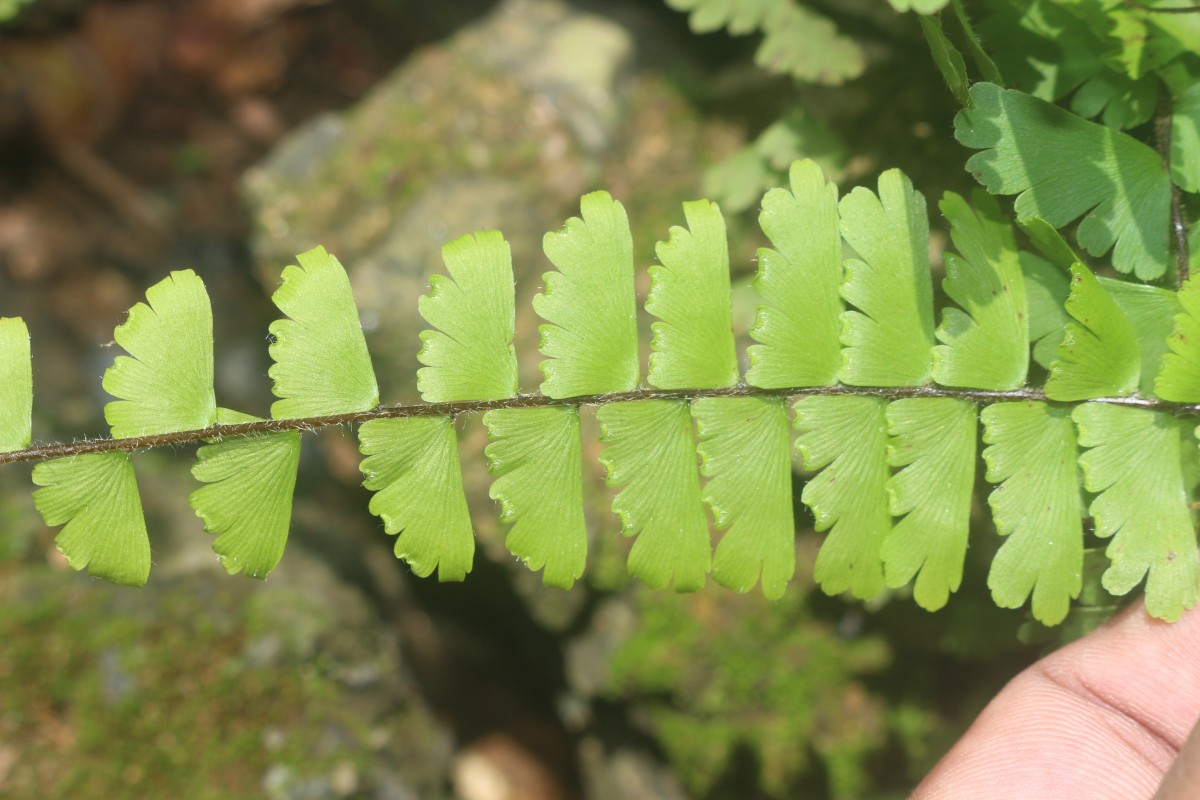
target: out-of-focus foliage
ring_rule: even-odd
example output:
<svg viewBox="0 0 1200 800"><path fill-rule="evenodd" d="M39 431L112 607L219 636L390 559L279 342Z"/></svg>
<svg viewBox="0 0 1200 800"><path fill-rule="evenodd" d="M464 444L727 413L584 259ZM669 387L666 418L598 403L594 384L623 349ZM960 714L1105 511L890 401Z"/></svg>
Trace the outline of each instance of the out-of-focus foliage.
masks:
<svg viewBox="0 0 1200 800"><path fill-rule="evenodd" d="M639 629L613 660L609 689L613 696L636 701L693 795L725 797L734 784L747 797L755 785L768 797L794 797L815 756L828 775L829 797L859 798L869 786L865 764L870 755L881 748L898 723L867 683L890 663L890 651L883 638L869 635L843 640L831 626L813 614L803 593L792 591L775 606L765 606L762 598L747 595L732 603L715 603L703 596L645 596L638 605ZM927 725L934 717L928 710L906 724ZM717 782L724 778L732 783L722 791ZM823 794L820 782L807 790ZM770 657L764 657L763 644L770 643Z"/></svg>
<svg viewBox="0 0 1200 800"><path fill-rule="evenodd" d="M767 71L790 75L800 80L835 85L861 74L865 59L862 47L852 39L843 35L827 17L794 0L667 0L668 5L680 11L690 12L689 22L693 31L704 34L724 27L733 35L760 33L764 36L755 56L755 63Z"/></svg>
<svg viewBox="0 0 1200 800"><path fill-rule="evenodd" d="M20 12L23 6L33 0L0 0L0 24L16 17Z"/></svg>

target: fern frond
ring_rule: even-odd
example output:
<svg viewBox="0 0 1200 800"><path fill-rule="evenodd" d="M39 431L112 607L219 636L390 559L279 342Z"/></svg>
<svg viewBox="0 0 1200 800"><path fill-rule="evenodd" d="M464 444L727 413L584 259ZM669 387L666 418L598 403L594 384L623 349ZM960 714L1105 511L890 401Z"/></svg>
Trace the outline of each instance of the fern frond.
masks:
<svg viewBox="0 0 1200 800"><path fill-rule="evenodd" d="M1065 332L1065 327L1071 319L1065 309L1065 303L1070 293L1069 269L1072 261L1061 269L1053 264L1031 253L1021 251L1020 260L1026 292L1029 321L1029 338L1034 344L1032 355L1034 361L1047 370L1057 357L1057 351Z"/></svg>
<svg viewBox="0 0 1200 800"><path fill-rule="evenodd" d="M960 255L948 252L944 256L946 275L943 285L946 294L962 308L944 309L941 326L934 332L941 343L933 349L933 375L938 384L999 390L1014 389L1024 384L1028 367L1029 327L1027 302L1022 267L1011 226L1002 216L998 204L982 192L973 194L974 212L958 194L947 193L939 206L950 223L952 240Z"/></svg>
<svg viewBox="0 0 1200 800"><path fill-rule="evenodd" d="M606 192L598 191L581 198L581 218L571 217L561 231L545 235L544 250L559 271L544 274L545 290L533 298L533 309L550 324L540 325L543 381L541 391L548 397L559 398L630 390L637 385L639 377L636 307L631 233L625 210Z"/></svg>
<svg viewBox="0 0 1200 800"><path fill-rule="evenodd" d="M1087 263L1066 240L1058 229L1038 215L1017 219L1018 225L1029 238L1034 247L1047 259L1064 273L1069 273L1071 266L1077 263ZM1064 300L1066 295L1064 290L1063 295Z"/></svg>
<svg viewBox="0 0 1200 800"><path fill-rule="evenodd" d="M899 171L883 172L876 193L861 187L842 197L814 164L802 161L790 169L790 190L770 191L759 220L773 247L761 250L747 385L738 386L724 219L714 203L685 203L686 222L660 243L646 308L656 318L648 377L655 390L640 390L631 229L622 206L602 191L581 198L581 214L543 242L554 265L533 305L542 317L543 395L518 395L513 271L508 243L491 230L453 240L443 250L448 276L435 276L418 310L434 328L421 333L420 405L379 407L377 385L347 275L335 258L317 247L287 269L274 299L287 318L271 325L276 401L268 421L217 408L212 394L212 314L200 278L181 271L151 289L116 335L126 350L105 378L115 438L29 448L32 389L28 333L21 320L0 319L0 463L50 457L34 470L35 501L71 565L121 583L145 582L150 552L129 450L202 441L193 474L205 484L190 497L226 570L262 577L277 565L286 541L303 428L358 423L362 468L374 512L415 574L460 581L472 568L476 546L459 463L456 415L481 411L490 441L485 450L509 550L553 586L569 587L584 574L588 549L579 407L597 405L604 465L623 533L632 538L627 570L651 586L693 592L708 580L778 598L794 572L790 436L810 476L800 496L826 535L813 571L822 591L870 598L913 581L917 604L941 608L962 581L981 417L992 512L1003 541L987 581L997 604L1015 608L1030 599L1034 616L1050 625L1061 620L1082 586L1082 490L1089 492L1097 536L1111 538L1104 587L1121 594L1146 579L1148 610L1174 619L1200 596L1200 569L1189 502L1200 483L1200 452L1188 421L1200 401L1200 291L1191 280L1179 292L1095 276L1051 224L1031 214L1022 225L1043 257L1019 250L1013 228L989 196L943 198L955 252L945 255L948 307L936 332L925 200ZM1045 390L1026 387L1030 341L1035 362L1050 365ZM1012 98L1019 112L1039 123L1037 107ZM706 504L720 537L713 551Z"/></svg>
<svg viewBox="0 0 1200 800"><path fill-rule="evenodd" d="M662 264L649 267L651 286L644 305L646 311L660 320L652 324L653 335L648 367L648 382L653 386L666 389L719 387L736 385L739 376L732 326L730 297L729 256L724 219L717 205L704 200L683 204L689 229L671 227L668 241L657 243L656 252Z"/></svg>
<svg viewBox="0 0 1200 800"><path fill-rule="evenodd" d="M980 415L984 428L986 479L997 486L988 497L998 534L1007 537L994 559L988 577L988 586L998 607L1019 608L1032 593L1032 615L1046 625L1056 625L1066 617L1071 599L1078 597L1082 586L1083 538L1075 429L1066 410L1038 402L998 403L985 407Z"/></svg>
<svg viewBox="0 0 1200 800"><path fill-rule="evenodd" d="M758 249L759 264L753 287L762 298L750 336L759 343L748 347L749 366L746 377L748 384L765 388L833 385L841 365L840 331L843 308L839 293L843 278L837 188L813 161L798 161L790 169L790 191L772 188L763 198L758 222L775 249Z"/></svg>
<svg viewBox="0 0 1200 800"><path fill-rule="evenodd" d="M882 544L881 554L885 564L886 584L896 588L916 578L912 596L920 606L933 612L945 605L950 594L960 586L966 548L975 471L977 413L973 403L949 398L928 399L900 399L889 404L886 414L889 434L888 463L899 471L890 478L887 486L891 515L901 517Z"/></svg>
<svg viewBox="0 0 1200 800"><path fill-rule="evenodd" d="M515 287L509 245L498 231L484 231L473 235L465 235L442 246L442 253L451 279L436 274L430 277L431 292L418 299L419 314L438 330L424 330L419 334L423 344L417 358L425 366L417 371L417 388L426 402L496 399L515 396L518 388L517 365L515 347Z"/></svg>
<svg viewBox="0 0 1200 800"><path fill-rule="evenodd" d="M928 220L924 198L899 170L888 170L879 177L878 196L861 186L842 198L839 207L841 235L860 257L846 261L842 297L856 309L843 313L843 364L839 373L842 383L863 386L913 386L925 384L930 376L934 339L932 287L928 253Z"/></svg>
<svg viewBox="0 0 1200 800"><path fill-rule="evenodd" d="M366 478L364 486L375 493L369 504L370 513L382 517L387 534L397 535L395 554L406 561L419 577L429 577L436 568L439 581L461 581L473 566L474 540L470 517L463 491L455 429L451 417L370 420L359 428L360 448L366 457L359 467Z"/></svg>
<svg viewBox="0 0 1200 800"><path fill-rule="evenodd" d="M662 400L607 404L596 412L601 426L600 442L607 446L599 458L607 471L607 485L621 490L613 501L613 511L620 517L623 535L636 537L628 559L629 573L654 588L664 588L673 581L676 591L694 591L703 587L711 565L711 547L708 526L702 503L691 415L686 402Z"/></svg>
<svg viewBox="0 0 1200 800"><path fill-rule="evenodd" d="M279 399L271 405L271 416L275 419L310 417L366 410L379 404L379 391L348 278L341 264L321 246L297 256L298 264L283 269L281 286L272 294L272 301L289 318L274 321L268 329L273 340L268 351L275 362L267 374L274 380L273 392Z"/></svg>
<svg viewBox="0 0 1200 800"><path fill-rule="evenodd" d="M1166 341L1169 352L1163 356L1155 385L1155 393L1166 400L1178 402L1200 402L1200 277L1193 277L1184 283L1177 296L1182 309L1174 318L1172 331Z"/></svg>
<svg viewBox="0 0 1200 800"><path fill-rule="evenodd" d="M511 526L505 541L506 547L532 570L543 570L543 582L547 585L567 589L582 575L586 561L587 537L582 494L582 452L578 411L573 407L492 410L482 417L491 441L485 449L489 472L496 478L488 494L501 505L500 521Z"/></svg>
<svg viewBox="0 0 1200 800"><path fill-rule="evenodd" d="M806 483L800 499L813 510L816 530L829 532L817 556L813 577L828 595L847 591L864 600L875 596L885 587L881 548L892 527L887 491L888 482L886 401L872 397L811 397L804 398L795 404L796 447L807 470L821 472Z"/></svg>
<svg viewBox="0 0 1200 800"><path fill-rule="evenodd" d="M703 398L691 404L698 432L697 451L701 459L701 474L708 479L702 490L702 500L710 506L717 530L724 531L712 559L712 576L717 583L742 593L750 590L761 577L763 595L772 600L781 598L795 571L794 525L792 509L790 435L785 402L769 398Z"/></svg>
<svg viewBox="0 0 1200 800"><path fill-rule="evenodd" d="M764 38L755 55L755 61L759 66L772 72L791 75L800 80L837 84L860 74L865 65L864 54L853 40L840 35L831 20L792 0L666 0L669 6L680 11L690 12L689 23L692 30L698 33L710 32L725 26L732 35L742 35L762 31ZM936 0L916 0L925 4Z"/></svg>
<svg viewBox="0 0 1200 800"><path fill-rule="evenodd" d="M125 451L51 460L40 463L33 470L33 482L41 488L33 493L34 504L48 526L63 526L54 543L72 568L79 570L87 569L91 575L119 584L137 586L144 585L149 575L151 552L131 457Z"/></svg>
<svg viewBox="0 0 1200 800"><path fill-rule="evenodd" d="M1159 287L1116 280L1109 278L1098 278L1099 282L1104 288L1128 321L1135 334L1139 356L1140 372L1137 391L1148 398L1154 394L1155 379L1162 359L1168 350L1168 338L1172 330L1174 317L1180 312L1181 308L1176 292Z"/></svg>
<svg viewBox="0 0 1200 800"><path fill-rule="evenodd" d="M1165 273L1168 263L1168 227L1171 185L1158 156L1151 148L1126 135L1086 120L1036 97L988 83L978 83L969 90L974 106L959 113L955 120L956 136L963 145L983 151L970 157L966 166L991 194L1018 194L1015 207L1019 220L1038 215L1058 229L1083 216L1077 234L1080 247L1098 258L1113 249L1112 265L1122 272L1133 272L1141 280L1154 280Z"/></svg>
<svg viewBox="0 0 1200 800"><path fill-rule="evenodd" d="M282 431L250 437L236 437L213 441L199 448L191 475L206 485L192 492L188 500L207 531L216 535L212 547L226 571L231 574L243 573L249 577L264 579L279 563L287 541L301 445L300 432ZM259 418L218 408L218 421L224 425L255 421Z"/></svg>
<svg viewBox="0 0 1200 800"><path fill-rule="evenodd" d="M1175 100L1171 122L1170 139L1170 160L1172 181L1182 190L1193 193L1200 193L1200 84L1193 84L1179 95Z"/></svg>
<svg viewBox="0 0 1200 800"><path fill-rule="evenodd" d="M25 449L31 443L32 407L33 391L30 340L28 329L23 320L18 318L0 318L0 453Z"/></svg>
<svg viewBox="0 0 1200 800"><path fill-rule="evenodd" d="M1046 386L1047 396L1054 400L1073 401L1113 395L1126 395L1137 391L1141 367L1137 338L1132 325L1104 288L1082 263L1071 266L1071 291L1064 307L1075 321L1066 325L1064 340L1058 350L1058 359L1052 364Z"/></svg>
<svg viewBox="0 0 1200 800"><path fill-rule="evenodd" d="M930 49L930 53L946 84L959 104L964 107L970 105L969 91L970 79L968 75L965 61L961 53L947 36L942 26L940 17L935 15L927 16L922 15L918 18L923 34Z"/></svg>
<svg viewBox="0 0 1200 800"><path fill-rule="evenodd" d="M1195 605L1200 594L1200 560L1197 555L1196 536L1188 506L1188 490L1181 468L1181 446L1195 447L1191 427L1163 413L1088 402L1077 407L1072 415L1079 430L1079 444L1087 450L1080 457L1085 489L1097 495L1090 508L1097 536L1113 539L1105 552L1112 563L1103 578L1103 588L1115 595L1124 595L1145 579L1146 608L1152 615L1170 621Z"/></svg>
<svg viewBox="0 0 1200 800"><path fill-rule="evenodd" d="M216 404L214 391L213 328L210 302L203 283L193 271L186 270L174 273L146 291L147 303L138 303L130 309L127 321L115 329L114 338L131 356L118 356L105 374L102 385L105 391L121 399L107 403L104 414L116 439L205 428L216 421Z"/></svg>
<svg viewBox="0 0 1200 800"><path fill-rule="evenodd" d="M1136 127L1147 122L1153 117L1158 97L1158 80L1150 75L1137 80L1110 70L1105 70L1090 78L1076 91L1071 100L1071 110L1082 117L1089 118L1101 117L1102 124L1109 128L1120 130Z"/></svg>

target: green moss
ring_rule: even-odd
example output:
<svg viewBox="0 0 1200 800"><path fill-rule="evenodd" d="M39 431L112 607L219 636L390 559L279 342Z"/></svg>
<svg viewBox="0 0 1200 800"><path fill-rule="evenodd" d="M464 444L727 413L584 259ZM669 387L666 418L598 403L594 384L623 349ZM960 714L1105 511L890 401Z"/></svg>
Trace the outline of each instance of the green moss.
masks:
<svg viewBox="0 0 1200 800"><path fill-rule="evenodd" d="M311 648L304 660L288 657L265 659L255 652L254 626L244 610L268 602L264 587L188 582L133 591L93 584L74 574L22 566L0 578L0 684L0 744L15 756L12 769L0 779L0 794L16 797L96 797L255 798L263 796L264 775L280 764L299 779L327 774L338 764L351 764L362 775L372 755L368 719L347 705L344 688L320 666Z"/></svg>
<svg viewBox="0 0 1200 800"><path fill-rule="evenodd" d="M687 596L647 593L639 600L640 629L613 658L609 692L639 704L677 771L695 795L741 797L754 795L747 787L756 785L766 797L794 797L799 787L825 789L832 797L858 797L867 787L866 759L886 745L890 724L882 701L867 688L865 680L890 664L890 652L882 637L842 638L832 626L813 615L804 591L795 587L776 605L757 596L707 592ZM910 732L922 725L911 713L895 721Z"/></svg>

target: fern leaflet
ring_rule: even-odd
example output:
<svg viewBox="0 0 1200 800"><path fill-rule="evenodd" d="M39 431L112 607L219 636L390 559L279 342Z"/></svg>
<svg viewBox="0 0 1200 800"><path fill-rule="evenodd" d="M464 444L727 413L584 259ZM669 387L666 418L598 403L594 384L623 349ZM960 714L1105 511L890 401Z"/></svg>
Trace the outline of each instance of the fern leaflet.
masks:
<svg viewBox="0 0 1200 800"><path fill-rule="evenodd" d="M568 588L583 574L587 550L587 535L582 506L582 456L578 411L572 408L550 408L497 410L483 415L490 441L485 450L489 471L496 478L489 495L501 503L500 521L511 526L506 538L506 547L532 570L543 570L543 580L546 585Z"/></svg>
<svg viewBox="0 0 1200 800"><path fill-rule="evenodd" d="M33 470L33 482L40 487L33 496L35 506L48 526L64 526L55 538L55 544L72 568L79 570L87 568L92 575L120 584L137 586L146 583L150 568L150 547L131 457L128 453L116 452L52 460L39 463Z"/></svg>
<svg viewBox="0 0 1200 800"><path fill-rule="evenodd" d="M709 479L703 488L702 499L711 507L716 528L724 532L713 555L712 572L715 582L740 592L749 591L761 577L763 595L770 599L780 599L795 570L794 525L792 517L791 462L786 405L779 400L763 398L705 398L693 402L692 412L697 424L697 450L701 460L701 474Z"/></svg>
<svg viewBox="0 0 1200 800"><path fill-rule="evenodd" d="M229 574L243 573L249 577L264 578L276 567L284 552L290 525L293 495L299 462L301 439L298 431L282 431L256 436L215 440L199 448L192 476L206 485L192 492L188 500L208 531L217 535L211 546ZM219 408L218 419L224 424L253 421L254 417Z"/></svg>
<svg viewBox="0 0 1200 800"><path fill-rule="evenodd" d="M696 450L692 433L692 417L687 403L665 399L606 405L596 412L601 426L600 441L607 446L599 458L607 471L607 484L620 490L613 502L613 511L620 517L622 533L636 538L629 555L629 572L654 588L663 588L672 583L677 591L693 591L702 587L711 568L711 547L707 521L702 504Z"/></svg>
<svg viewBox="0 0 1200 800"><path fill-rule="evenodd" d="M1034 616L1049 626L1064 620L1071 600L1079 595L1082 585L1083 543L1075 429L1067 412L1044 403L1024 403L996 403L983 409L986 479L998 487L988 496L999 535L1007 537L993 562L987 583L995 601L1001 607L1018 608L1031 596Z"/></svg>
<svg viewBox="0 0 1200 800"><path fill-rule="evenodd" d="M760 248L758 252L759 266L753 285L762 300L750 335L757 343L748 347L749 367L745 380L751 385L766 388L831 385L836 382L841 360L840 336L842 307L839 291L843 279L837 186L827 180L818 166L810 160L793 163L790 172L791 191L774 188L763 197L759 223L775 249Z"/></svg>
<svg viewBox="0 0 1200 800"><path fill-rule="evenodd" d="M268 373L274 382L273 391L280 399L271 405L271 414L274 419L319 416L373 408L379 401L378 387L347 275L338 261L320 246L298 256L298 265L291 265L283 271L281 284L271 299L289 319L278 320L270 326L271 344L268 351L275 362Z"/></svg>
<svg viewBox="0 0 1200 800"><path fill-rule="evenodd" d="M1108 293L1087 268L1079 263L1071 267L1071 292L1064 307L1075 321L1066 326L1064 339L1058 350L1058 360L1051 366L1046 385L1047 396L1056 400L1080 400L1106 396L1130 394L1137 390L1140 374L1140 354L1137 347L1137 338L1132 326Z"/></svg>
<svg viewBox="0 0 1200 800"><path fill-rule="evenodd" d="M30 444L32 436L32 369L29 332L22 318L0 318L0 453L21 450Z"/></svg>
<svg viewBox="0 0 1200 800"><path fill-rule="evenodd" d="M469 513L463 493L456 436L452 419L448 417L372 420L362 425L359 432L362 453L368 457L361 463L365 487L376 492L369 504L370 511L383 519L387 533L398 534L394 553L409 563L415 574L426 578L436 570L440 581L460 581L471 570L474 553L474 540Z"/></svg>
<svg viewBox="0 0 1200 800"><path fill-rule="evenodd" d="M901 172L891 169L880 176L878 196L861 186L842 198L839 207L842 236L860 257L848 260L841 294L856 310L844 312L842 383L864 386L905 386L926 384L931 374L931 353L934 342L932 287L928 256L928 221L924 199Z"/></svg>
<svg viewBox="0 0 1200 800"><path fill-rule="evenodd" d="M728 253L724 220L717 205L706 201L684 203L684 210L690 230L672 226L669 241L658 243L656 250L662 265L649 267L651 286L645 302L645 311L661 320L652 324L653 335L649 360L648 380L651 385L667 389L731 386L737 383L738 371L729 298L730 287Z"/></svg>
<svg viewBox="0 0 1200 800"><path fill-rule="evenodd" d="M918 604L930 611L944 607L950 593L959 588L965 554L975 470L976 410L970 402L948 398L929 399L904 399L891 402L886 413L890 438L888 448L888 464L899 469L887 482L891 514L901 517L882 544L886 581L892 587L903 586L915 577L913 596Z"/></svg>
<svg viewBox="0 0 1200 800"><path fill-rule="evenodd" d="M834 594L847 591L862 599L874 597L885 586L881 546L891 529L887 490L890 473L886 458L887 437L886 402L874 397L806 397L795 404L796 447L806 469L822 471L805 485L801 500L814 511L817 531L830 530L818 554L813 577L826 593Z"/></svg>
<svg viewBox="0 0 1200 800"><path fill-rule="evenodd" d="M209 300L202 281L190 270L175 273L146 291L149 304L139 303L131 308L126 322L116 328L114 338L132 357L118 356L103 377L103 389L121 399L106 404L105 415L115 439L204 428L216 421L214 386L212 315Z"/></svg>

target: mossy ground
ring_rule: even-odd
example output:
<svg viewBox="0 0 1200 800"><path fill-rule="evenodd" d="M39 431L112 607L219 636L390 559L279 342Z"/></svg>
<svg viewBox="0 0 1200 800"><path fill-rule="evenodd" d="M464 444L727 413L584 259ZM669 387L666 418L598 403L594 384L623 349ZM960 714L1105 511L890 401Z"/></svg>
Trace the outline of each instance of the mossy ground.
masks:
<svg viewBox="0 0 1200 800"><path fill-rule="evenodd" d="M325 628L319 617L276 638L280 596L240 581L179 580L135 591L92 582L78 575L51 568L8 565L0 580L0 796L17 797L260 798L268 787L287 796L285 785L314 781L328 786L333 796L352 796L371 776L374 753L392 742L392 726L407 715L396 707L372 720L347 700L347 688L336 673L343 664L306 650L295 636ZM303 606L289 617L312 616Z"/></svg>

